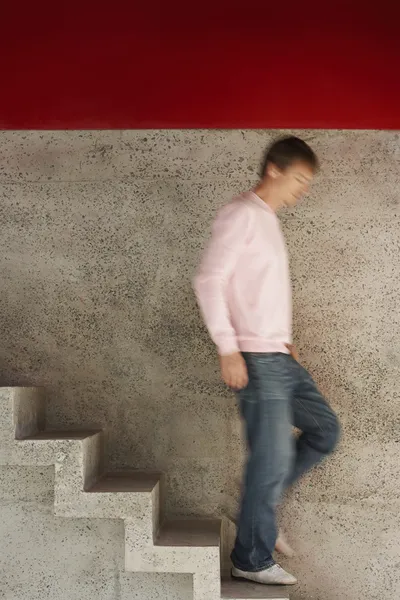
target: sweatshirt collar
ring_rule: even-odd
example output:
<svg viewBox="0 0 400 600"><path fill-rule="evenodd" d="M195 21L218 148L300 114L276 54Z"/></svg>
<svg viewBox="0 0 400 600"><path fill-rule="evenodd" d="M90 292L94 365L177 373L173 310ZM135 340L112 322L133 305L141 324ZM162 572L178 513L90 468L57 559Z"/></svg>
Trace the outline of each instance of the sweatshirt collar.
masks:
<svg viewBox="0 0 400 600"><path fill-rule="evenodd" d="M251 191L247 194L249 194L249 199L253 202L259 206L264 210L273 215L276 216L275 212L253 191Z"/></svg>

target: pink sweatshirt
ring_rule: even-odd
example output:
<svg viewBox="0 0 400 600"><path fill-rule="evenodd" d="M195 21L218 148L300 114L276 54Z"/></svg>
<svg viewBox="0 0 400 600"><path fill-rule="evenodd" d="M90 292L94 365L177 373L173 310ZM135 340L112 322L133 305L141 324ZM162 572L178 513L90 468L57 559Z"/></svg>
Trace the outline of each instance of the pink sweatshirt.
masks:
<svg viewBox="0 0 400 600"><path fill-rule="evenodd" d="M291 290L286 247L277 216L255 193L249 192L240 196L220 210L214 223L211 240L205 252L194 282L195 291L207 328L221 355L227 355L237 351L248 352L288 352L285 344L291 344Z"/></svg>

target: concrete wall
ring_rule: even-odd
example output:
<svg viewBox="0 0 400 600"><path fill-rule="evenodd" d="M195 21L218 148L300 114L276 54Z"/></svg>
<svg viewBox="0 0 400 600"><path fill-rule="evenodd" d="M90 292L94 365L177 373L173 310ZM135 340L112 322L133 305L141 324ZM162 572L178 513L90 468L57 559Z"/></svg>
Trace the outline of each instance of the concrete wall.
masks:
<svg viewBox="0 0 400 600"><path fill-rule="evenodd" d="M108 430L111 465L160 468L168 472L168 512L172 514L224 514L235 509L244 448L235 400L220 384L214 351L201 324L189 283L216 209L236 193L253 185L262 150L275 134L255 131L117 132L1 132L0 137L0 265L1 273L0 334L0 384L43 384L49 389L49 415L53 425L100 425ZM289 564L301 581L294 600L377 600L397 600L400 596L400 498L400 424L398 415L400 356L398 297L400 290L400 138L396 132L318 132L301 133L315 147L322 161L322 171L307 202L282 217L290 252L294 287L295 337L303 360L341 417L344 433L339 453L291 492L281 516L300 557ZM44 493L35 478L29 497L40 528L49 522L53 543L60 548L80 530L78 546L83 560L71 562L71 578L85 569L87 590L104 600L119 598L114 586L121 552L118 524L96 523L101 541L83 526L41 517L48 509L50 481ZM24 538L25 496L12 503L7 561L15 563ZM103 593L92 580L93 552L102 553L111 575ZM176 598L187 593L187 582L176 579ZM54 560L46 566L61 583L59 562ZM42 563L32 569L39 582ZM10 472L11 481L25 473ZM16 590L8 598L23 598Z"/></svg>

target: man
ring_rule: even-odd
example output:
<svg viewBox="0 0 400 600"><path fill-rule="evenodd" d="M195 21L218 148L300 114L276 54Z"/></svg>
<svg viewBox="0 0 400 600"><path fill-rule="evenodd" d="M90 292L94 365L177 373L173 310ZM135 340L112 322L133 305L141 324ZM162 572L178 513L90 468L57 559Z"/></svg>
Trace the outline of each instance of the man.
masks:
<svg viewBox="0 0 400 600"><path fill-rule="evenodd" d="M232 576L261 583L290 585L296 583L296 578L281 568L272 557L277 538L275 510L285 488L335 449L339 435L339 427L337 418L320 393L308 372L298 363L291 337L291 290L286 249L276 212L283 207L292 207L306 194L318 166L316 155L305 142L295 137L288 137L275 142L268 150L263 164L261 181L255 189L236 198L220 211L214 223L212 237L195 280L194 287L207 328L218 349L223 380L229 387L238 392L242 416L245 420L249 453L236 541L231 557L233 565ZM302 431L296 441L292 435L292 424Z"/></svg>

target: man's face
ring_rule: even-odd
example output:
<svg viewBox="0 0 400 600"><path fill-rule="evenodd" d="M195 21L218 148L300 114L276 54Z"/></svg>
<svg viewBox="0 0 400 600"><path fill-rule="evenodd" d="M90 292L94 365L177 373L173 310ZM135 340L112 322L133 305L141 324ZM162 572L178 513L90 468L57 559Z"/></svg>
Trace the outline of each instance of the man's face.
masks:
<svg viewBox="0 0 400 600"><path fill-rule="evenodd" d="M283 205L287 207L291 207L295 205L308 193L309 187L314 176L314 172L308 164L301 162L296 162L282 171L273 165L269 165L269 175L273 177L276 193Z"/></svg>

